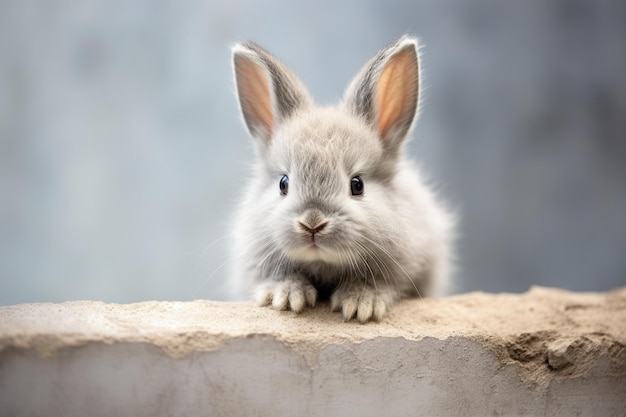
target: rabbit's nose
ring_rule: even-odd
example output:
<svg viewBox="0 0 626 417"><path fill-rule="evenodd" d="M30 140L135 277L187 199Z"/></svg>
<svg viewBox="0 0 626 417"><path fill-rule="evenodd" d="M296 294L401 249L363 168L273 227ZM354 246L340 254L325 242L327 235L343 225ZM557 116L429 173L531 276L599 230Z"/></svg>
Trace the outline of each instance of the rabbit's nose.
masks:
<svg viewBox="0 0 626 417"><path fill-rule="evenodd" d="M298 226L304 231L313 235L322 231L328 224L328 219L318 210L308 210L305 214L298 219Z"/></svg>
<svg viewBox="0 0 626 417"><path fill-rule="evenodd" d="M328 221L326 221L320 222L312 226L299 221L299 226L305 231L314 235L319 232L323 230L328 224Z"/></svg>
<svg viewBox="0 0 626 417"><path fill-rule="evenodd" d="M316 209L307 210L307 211L297 219L295 226L301 230L309 234L313 237L318 233L325 229L329 226L329 219L320 211Z"/></svg>

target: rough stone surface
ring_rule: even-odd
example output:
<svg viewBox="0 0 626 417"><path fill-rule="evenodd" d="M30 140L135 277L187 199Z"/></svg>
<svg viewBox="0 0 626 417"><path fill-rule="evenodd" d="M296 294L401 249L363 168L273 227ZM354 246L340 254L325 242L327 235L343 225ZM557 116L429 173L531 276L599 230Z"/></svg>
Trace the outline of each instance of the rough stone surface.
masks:
<svg viewBox="0 0 626 417"><path fill-rule="evenodd" d="M57 304L29 304L0 307L0 416L101 416L308 415L312 416L351 415L623 415L626 405L626 287L607 293L576 293L537 287L522 295L473 293L441 299L407 300L396 306L381 323L344 322L323 303L304 313L279 312L245 303L209 302L150 302L120 305L86 301Z"/></svg>

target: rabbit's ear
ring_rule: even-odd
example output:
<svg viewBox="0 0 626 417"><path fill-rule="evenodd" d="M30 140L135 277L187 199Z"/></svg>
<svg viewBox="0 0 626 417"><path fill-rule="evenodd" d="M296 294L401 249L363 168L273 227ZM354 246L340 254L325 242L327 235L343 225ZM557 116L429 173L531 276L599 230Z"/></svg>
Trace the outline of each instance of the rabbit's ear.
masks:
<svg viewBox="0 0 626 417"><path fill-rule="evenodd" d="M250 134L267 145L270 141L273 134L278 124L292 115L297 110L311 104L311 100L307 92L298 79L279 61L268 52L252 42L246 42L235 45L232 49L234 73L241 112Z"/></svg>
<svg viewBox="0 0 626 417"><path fill-rule="evenodd" d="M386 149L397 151L399 145L409 132L417 111L419 83L419 68L417 46L417 40L405 35L392 44L378 52L362 69L349 86L344 98L344 102L354 113L365 118L377 131Z"/></svg>

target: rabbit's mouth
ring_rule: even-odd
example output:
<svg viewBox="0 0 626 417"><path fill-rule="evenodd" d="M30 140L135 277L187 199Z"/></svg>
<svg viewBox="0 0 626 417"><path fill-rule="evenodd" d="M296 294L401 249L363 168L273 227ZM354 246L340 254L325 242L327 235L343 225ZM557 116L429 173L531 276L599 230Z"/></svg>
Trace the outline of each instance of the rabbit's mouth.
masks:
<svg viewBox="0 0 626 417"><path fill-rule="evenodd" d="M310 236L307 240L303 242L296 248L290 251L290 256L294 261L310 263L311 262L320 262L335 264L339 261L336 251L327 245L320 241L318 237L314 236Z"/></svg>
<svg viewBox="0 0 626 417"><path fill-rule="evenodd" d="M316 240L315 236L312 236L308 245L308 249L311 250L316 251L320 249L320 248Z"/></svg>
<svg viewBox="0 0 626 417"><path fill-rule="evenodd" d="M320 246L319 240L312 236L304 243L301 246L291 253L291 255L294 259L299 260L311 261L316 260L323 260L326 250L321 244Z"/></svg>

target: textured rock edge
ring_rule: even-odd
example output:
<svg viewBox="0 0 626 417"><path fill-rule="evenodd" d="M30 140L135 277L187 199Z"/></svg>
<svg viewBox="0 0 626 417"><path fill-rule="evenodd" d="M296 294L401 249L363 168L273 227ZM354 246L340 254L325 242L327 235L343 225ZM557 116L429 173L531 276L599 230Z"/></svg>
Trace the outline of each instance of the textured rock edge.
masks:
<svg viewBox="0 0 626 417"><path fill-rule="evenodd" d="M31 351L43 358L52 357L65 350L92 344L146 344L156 346L172 358L184 358L193 353L215 351L228 342L250 338L274 339L304 358L309 367L316 368L321 350L325 347L381 339L397 338L418 342L428 338L443 340L466 339L482 346L503 365L515 365L525 383L545 385L554 379L570 379L600 373L604 376L626 378L626 287L606 293L576 293L555 289L536 287L523 294L496 294L474 293L438 299L406 300L396 306L382 322L363 325L353 322L344 322L323 303L299 315L256 307L249 303L199 301L187 302L147 302L122 305L88 301L80 301L57 304L43 303L0 307L0 355L14 350Z"/></svg>

